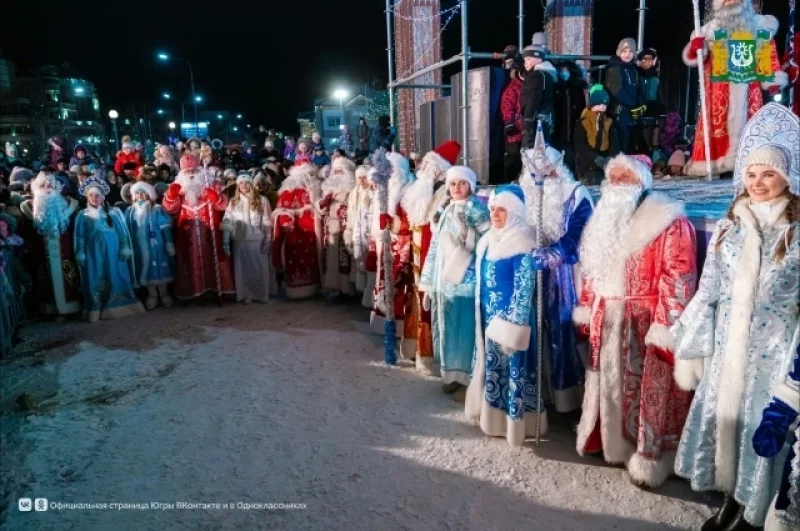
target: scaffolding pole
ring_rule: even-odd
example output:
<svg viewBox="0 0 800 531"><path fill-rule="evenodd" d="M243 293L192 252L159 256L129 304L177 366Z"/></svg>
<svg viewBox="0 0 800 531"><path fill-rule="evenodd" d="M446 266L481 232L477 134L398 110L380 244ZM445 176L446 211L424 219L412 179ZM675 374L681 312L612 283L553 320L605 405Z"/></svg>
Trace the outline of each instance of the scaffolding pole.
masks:
<svg viewBox="0 0 800 531"><path fill-rule="evenodd" d="M638 39L637 46L640 51L644 49L645 27L645 17L647 9L646 4L646 0L640 0L639 4L639 8L637 9L639 17L638 28Z"/></svg>
<svg viewBox="0 0 800 531"><path fill-rule="evenodd" d="M469 136L469 84L468 80L469 74L468 68L469 58L468 33L468 0L461 0L461 20L462 72L461 84L462 122L462 140L463 166L469 166L470 159Z"/></svg>
<svg viewBox="0 0 800 531"><path fill-rule="evenodd" d="M451 84L397 84L393 86L396 89L419 89L423 90L428 89L434 89L438 90L445 89L451 89Z"/></svg>
<svg viewBox="0 0 800 531"><path fill-rule="evenodd" d="M388 77L389 83L388 87L389 97L389 106L390 122L394 125L395 106L393 85L394 83L394 54L393 39L391 25L391 14L392 0L386 0L385 7L386 26L387 36L388 70Z"/></svg>
<svg viewBox="0 0 800 531"><path fill-rule="evenodd" d="M448 59L440 61L413 73L401 79L390 81L388 86L390 89L400 85L406 85L411 81L426 74L452 64L462 61L462 55L458 54Z"/></svg>
<svg viewBox="0 0 800 531"><path fill-rule="evenodd" d="M523 43L524 39L523 35L524 29L524 0L519 0L518 5L518 50L521 54L524 47Z"/></svg>

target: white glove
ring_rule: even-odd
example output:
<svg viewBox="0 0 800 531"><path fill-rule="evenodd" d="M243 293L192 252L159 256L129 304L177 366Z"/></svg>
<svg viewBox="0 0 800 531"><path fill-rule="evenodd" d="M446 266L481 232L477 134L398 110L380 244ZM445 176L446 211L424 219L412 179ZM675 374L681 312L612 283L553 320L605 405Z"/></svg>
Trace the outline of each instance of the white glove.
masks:
<svg viewBox="0 0 800 531"><path fill-rule="evenodd" d="M685 391L694 391L702 378L704 370L704 358L695 358L690 360L676 359L673 375L677 385L681 389Z"/></svg>
<svg viewBox="0 0 800 531"><path fill-rule="evenodd" d="M428 292L424 292L423 297L422 303L424 311L430 311L432 306L432 300Z"/></svg>
<svg viewBox="0 0 800 531"><path fill-rule="evenodd" d="M166 245L166 251L168 255L168 256L173 257L176 255L176 249L174 243L170 242L169 241Z"/></svg>

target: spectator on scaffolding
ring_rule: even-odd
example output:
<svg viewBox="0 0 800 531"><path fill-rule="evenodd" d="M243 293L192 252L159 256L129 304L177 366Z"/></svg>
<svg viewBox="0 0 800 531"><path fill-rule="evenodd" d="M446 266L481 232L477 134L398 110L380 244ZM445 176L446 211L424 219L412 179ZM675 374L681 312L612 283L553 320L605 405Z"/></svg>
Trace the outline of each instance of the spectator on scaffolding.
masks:
<svg viewBox="0 0 800 531"><path fill-rule="evenodd" d="M505 56L503 62L503 66L509 73L509 80L502 92L500 106L504 127L504 182L510 183L518 178L522 169L521 156L521 145L523 130L523 123L520 104L520 100L523 83L522 73L523 69L523 59L516 46L510 45L504 49Z"/></svg>
<svg viewBox="0 0 800 531"><path fill-rule="evenodd" d="M358 144L357 149L366 154L370 152L370 146L371 130L367 124L366 119L362 117L359 120L359 124L356 130L356 135L358 139Z"/></svg>
<svg viewBox="0 0 800 531"><path fill-rule="evenodd" d="M619 144L616 130L613 119L606 113L610 95L598 84L592 86L589 90L589 102L587 107L582 111L580 119L576 124L574 134L576 158L576 174L579 180L586 185L600 184L604 176L604 167L607 160L619 153Z"/></svg>
<svg viewBox="0 0 800 531"><path fill-rule="evenodd" d="M379 117L378 122L378 127L375 132L376 144L376 149L383 148L391 152L395 137L395 133L394 129L391 125L389 116L384 115Z"/></svg>
<svg viewBox="0 0 800 531"><path fill-rule="evenodd" d="M658 56L656 50L652 48L648 48L638 53L638 77L639 101L646 108L640 120L640 126L645 144L650 154L661 147L660 130L660 121L664 108L660 100L660 82L658 68Z"/></svg>
<svg viewBox="0 0 800 531"><path fill-rule="evenodd" d="M635 60L636 54L636 41L630 37L620 41L615 56L610 59L606 70L605 87L610 96L610 107L611 113L614 117L620 144L621 152L629 153L631 148L632 130L638 119L646 109L639 101L638 74Z"/></svg>
<svg viewBox="0 0 800 531"><path fill-rule="evenodd" d="M564 152L564 162L572 172L575 168L574 133L576 124L586 106L586 93L587 85L584 79L584 72L576 62L568 60L563 60L555 63L558 74L558 80L555 86L554 95L554 126L551 144L554 148Z"/></svg>
<svg viewBox="0 0 800 531"><path fill-rule="evenodd" d="M546 52L528 45L523 51L525 77L520 98L520 106L523 119L523 135L522 144L523 148L530 148L534 145L537 128L537 123L541 123L545 139L549 144L551 136L553 120L553 104L554 92L557 75L555 68L546 58Z"/></svg>

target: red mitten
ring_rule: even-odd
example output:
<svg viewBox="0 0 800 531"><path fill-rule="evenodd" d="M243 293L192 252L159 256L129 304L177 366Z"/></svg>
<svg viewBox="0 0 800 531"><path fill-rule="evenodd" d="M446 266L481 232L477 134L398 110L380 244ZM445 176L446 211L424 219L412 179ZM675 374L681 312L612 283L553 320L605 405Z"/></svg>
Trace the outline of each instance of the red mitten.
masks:
<svg viewBox="0 0 800 531"><path fill-rule="evenodd" d="M380 214L379 220L380 224L380 230L382 230L386 229L386 227L391 225L392 221L392 217L388 214Z"/></svg>
<svg viewBox="0 0 800 531"><path fill-rule="evenodd" d="M576 331L579 337L578 339L582 341L588 341L590 334L590 328L589 324L581 324L576 327Z"/></svg>
<svg viewBox="0 0 800 531"><path fill-rule="evenodd" d="M331 204L333 200L333 194L327 194L319 203L319 208L324 209L328 208Z"/></svg>
<svg viewBox="0 0 800 531"><path fill-rule="evenodd" d="M675 365L674 353L664 349L655 346L651 346L655 355L661 360L671 366Z"/></svg>
<svg viewBox="0 0 800 531"><path fill-rule="evenodd" d="M179 196L181 189L181 185L177 183L171 183L168 188L166 195L168 199L173 200L177 200Z"/></svg>
<svg viewBox="0 0 800 531"><path fill-rule="evenodd" d="M778 94L779 93L781 89L779 86L775 85L769 87L768 91L770 95L770 96L774 96Z"/></svg>
<svg viewBox="0 0 800 531"><path fill-rule="evenodd" d="M219 201L220 197L218 193L214 190L211 188L207 188L204 196L206 200L207 201L213 204L215 204Z"/></svg>
<svg viewBox="0 0 800 531"><path fill-rule="evenodd" d="M699 50L703 49L705 45L705 39L703 36L693 37L690 43L689 54L690 57L695 58Z"/></svg>

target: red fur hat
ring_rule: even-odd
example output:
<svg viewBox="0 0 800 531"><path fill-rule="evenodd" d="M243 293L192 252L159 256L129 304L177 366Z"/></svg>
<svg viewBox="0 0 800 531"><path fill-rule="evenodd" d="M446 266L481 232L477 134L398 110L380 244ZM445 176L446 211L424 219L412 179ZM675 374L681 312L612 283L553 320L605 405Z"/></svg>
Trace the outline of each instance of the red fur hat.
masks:
<svg viewBox="0 0 800 531"><path fill-rule="evenodd" d="M452 165L455 165L459 155L461 148L460 144L453 140L448 140L435 148L434 151L435 152Z"/></svg>

